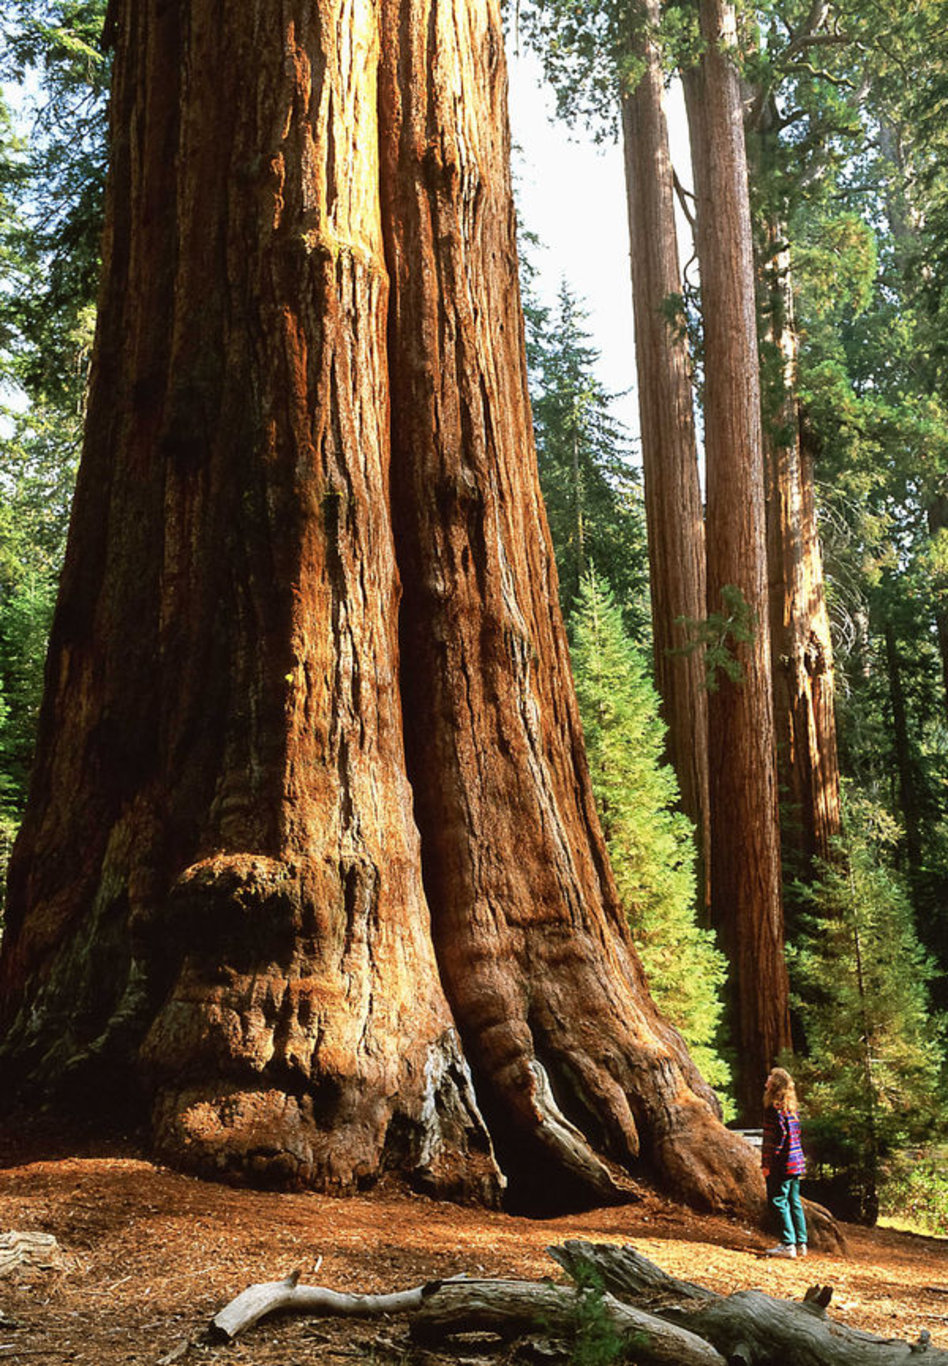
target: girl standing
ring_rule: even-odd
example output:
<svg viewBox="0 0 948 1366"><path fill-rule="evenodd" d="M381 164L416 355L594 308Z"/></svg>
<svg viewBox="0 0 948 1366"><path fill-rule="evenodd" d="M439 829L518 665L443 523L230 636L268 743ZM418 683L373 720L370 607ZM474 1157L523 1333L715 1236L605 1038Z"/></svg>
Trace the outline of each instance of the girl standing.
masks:
<svg viewBox="0 0 948 1366"><path fill-rule="evenodd" d="M773 1068L767 1079L763 1097L764 1110L762 1158L762 1170L767 1182L768 1198L779 1219L781 1230L781 1242L764 1255L793 1258L807 1255L807 1234L805 1217L799 1191L801 1177L805 1171L805 1157L803 1152L797 1099L793 1079L784 1068Z"/></svg>

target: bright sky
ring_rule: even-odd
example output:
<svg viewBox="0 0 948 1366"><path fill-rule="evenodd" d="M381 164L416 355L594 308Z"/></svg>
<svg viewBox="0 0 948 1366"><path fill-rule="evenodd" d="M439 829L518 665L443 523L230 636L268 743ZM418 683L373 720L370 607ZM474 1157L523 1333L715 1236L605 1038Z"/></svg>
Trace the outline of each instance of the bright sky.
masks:
<svg viewBox="0 0 948 1366"><path fill-rule="evenodd" d="M509 52L510 115L515 152L514 167L518 183L518 202L522 225L537 235L545 249L533 253L541 302L552 304L564 277L589 312L588 326L594 346L601 351L599 377L610 393L628 392L613 409L635 435L638 430L634 359L633 324L623 158L618 144L596 145L580 127L574 131L554 119L554 99L535 57L521 48L520 54ZM669 96L669 123L674 159L682 181L690 183L685 122L680 92L674 89Z"/></svg>

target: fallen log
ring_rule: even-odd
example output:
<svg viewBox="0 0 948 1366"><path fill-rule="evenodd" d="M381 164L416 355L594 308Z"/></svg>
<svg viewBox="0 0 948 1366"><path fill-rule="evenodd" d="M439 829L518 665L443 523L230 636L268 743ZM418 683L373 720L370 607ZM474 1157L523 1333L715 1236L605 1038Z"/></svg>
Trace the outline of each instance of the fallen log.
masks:
<svg viewBox="0 0 948 1366"><path fill-rule="evenodd" d="M411 1314L411 1334L418 1342L443 1343L461 1333L486 1332L508 1340L542 1329L543 1335L572 1339L582 1319L580 1310L584 1293L569 1286L458 1277L388 1294L341 1293L327 1288L299 1285L299 1271L280 1281L252 1285L225 1306L213 1319L205 1335L205 1341L231 1341L267 1315L279 1311L323 1315L370 1317L401 1313ZM633 1341L640 1366L724 1366L724 1359L711 1345L687 1331L604 1295L602 1315L621 1341Z"/></svg>
<svg viewBox="0 0 948 1366"><path fill-rule="evenodd" d="M948 1352L932 1347L927 1331L913 1344L866 1333L831 1320L825 1311L832 1297L832 1287L814 1285L800 1302L776 1298L758 1290L743 1290L724 1297L704 1286L670 1276L631 1247L574 1240L547 1250L575 1281L575 1286L458 1277L388 1294L346 1294L323 1287L301 1286L298 1271L284 1280L250 1286L216 1315L206 1336L231 1340L265 1316L278 1310L326 1315L369 1316L409 1314L411 1335L419 1343L449 1347L460 1334L488 1333L504 1341L539 1333L571 1360L580 1335L591 1327L610 1333L620 1352L643 1366L861 1366L948 1366Z"/></svg>
<svg viewBox="0 0 948 1366"><path fill-rule="evenodd" d="M725 1297L700 1286L669 1276L631 1247L574 1240L547 1250L573 1278L586 1279L592 1267L606 1290L625 1303L634 1303L661 1319L685 1328L712 1344L730 1366L772 1366L776 1363L791 1363L795 1366L906 1366L948 1366L948 1352L932 1347L927 1332L915 1343L886 1339L835 1322L825 1313L832 1294L831 1287L813 1286L800 1303L777 1298L758 1290L739 1291Z"/></svg>
<svg viewBox="0 0 948 1366"><path fill-rule="evenodd" d="M565 1342L564 1356L573 1357L572 1347L588 1318L582 1311L593 1302L597 1326L608 1328L625 1353L632 1353L637 1366L725 1366L722 1355L698 1335L619 1301L612 1295L558 1285L497 1280L443 1282L423 1297L422 1305L410 1322L411 1337L420 1345L445 1348L459 1334L492 1333L508 1342L541 1330L544 1336Z"/></svg>

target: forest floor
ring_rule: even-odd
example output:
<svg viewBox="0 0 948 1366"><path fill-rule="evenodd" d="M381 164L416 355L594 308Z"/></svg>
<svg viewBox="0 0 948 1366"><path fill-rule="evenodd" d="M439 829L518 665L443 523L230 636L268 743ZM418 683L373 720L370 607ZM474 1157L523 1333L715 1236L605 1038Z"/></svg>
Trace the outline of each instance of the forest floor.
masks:
<svg viewBox="0 0 948 1366"><path fill-rule="evenodd" d="M653 1195L633 1205L540 1221L449 1205L394 1191L347 1199L253 1191L201 1182L151 1163L133 1143L71 1144L0 1135L0 1233L38 1231L56 1236L67 1265L54 1271L25 1267L0 1279L0 1363L154 1366L177 1348L184 1366L210 1362L240 1366L298 1366L332 1359L437 1366L444 1360L412 1349L405 1318L351 1321L280 1316L257 1325L231 1345L190 1345L221 1307L251 1283L280 1279L299 1267L302 1281L348 1291L392 1291L460 1273L527 1279L563 1278L544 1249L567 1238L628 1242L665 1270L725 1293L751 1287L796 1300L814 1282L834 1286L830 1316L884 1336L914 1341L927 1328L936 1346L948 1347L948 1240L844 1225L848 1255L813 1254L805 1261L771 1261L759 1254L773 1240L733 1219L700 1216ZM474 1366L475 1348L466 1351L463 1366Z"/></svg>

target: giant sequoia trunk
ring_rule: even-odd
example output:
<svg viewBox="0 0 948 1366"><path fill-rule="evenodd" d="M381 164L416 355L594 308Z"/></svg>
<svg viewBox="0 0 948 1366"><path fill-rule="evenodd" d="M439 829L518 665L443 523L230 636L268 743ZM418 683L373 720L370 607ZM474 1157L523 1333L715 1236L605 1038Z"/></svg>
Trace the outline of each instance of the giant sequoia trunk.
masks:
<svg viewBox="0 0 948 1366"><path fill-rule="evenodd" d="M726 0L700 0L700 20L705 49L698 65L684 73L684 83L694 166L705 357L706 530L708 611L722 614L725 588L738 590L755 629L748 643L731 642L742 674L738 682L720 672L709 700L712 919L724 943L732 974L734 1035L738 1050L739 1105L748 1118L758 1113L761 1083L780 1050L790 1043L787 972L785 967L768 612L765 515L753 257L740 87L733 56L736 17Z"/></svg>
<svg viewBox="0 0 948 1366"><path fill-rule="evenodd" d="M391 1168L438 1191L496 1198L504 1167L521 1195L549 1208L575 1199L621 1198L639 1171L704 1204L757 1206L763 1190L749 1149L719 1125L713 1097L648 997L615 894L593 808L532 447L517 282L500 16L493 0L292 0L275 19L271 6L121 0L113 6L116 56L106 267L87 440L51 650L35 780L12 874L11 912L2 961L5 1084L95 1106L136 1090L150 1107L160 1152L195 1169L351 1191Z"/></svg>
<svg viewBox="0 0 948 1366"><path fill-rule="evenodd" d="M179 1162L347 1189L396 1159L436 1184L495 1188L497 1176L433 957L403 753L396 630L398 586L388 507L387 281L378 200L377 74L379 34L375 4L295 4L277 25L270 6L154 3L118 5L105 273L88 430L50 656L38 757L28 815L15 855L3 969L7 1053L23 1085L91 1094L139 1083L151 1105L158 1149Z"/></svg>
<svg viewBox="0 0 948 1366"><path fill-rule="evenodd" d="M691 624L703 618L705 610L704 527L697 463L690 364L686 338L677 334L669 310L682 295L674 205L674 186L664 106L664 79L655 37L660 15L659 0L646 0L631 39L645 70L635 87L621 96L634 315L636 366L648 536L655 678L668 731L667 753L677 776L683 809L695 824L705 888L709 859L707 696L704 685L704 661L698 649L686 653Z"/></svg>

